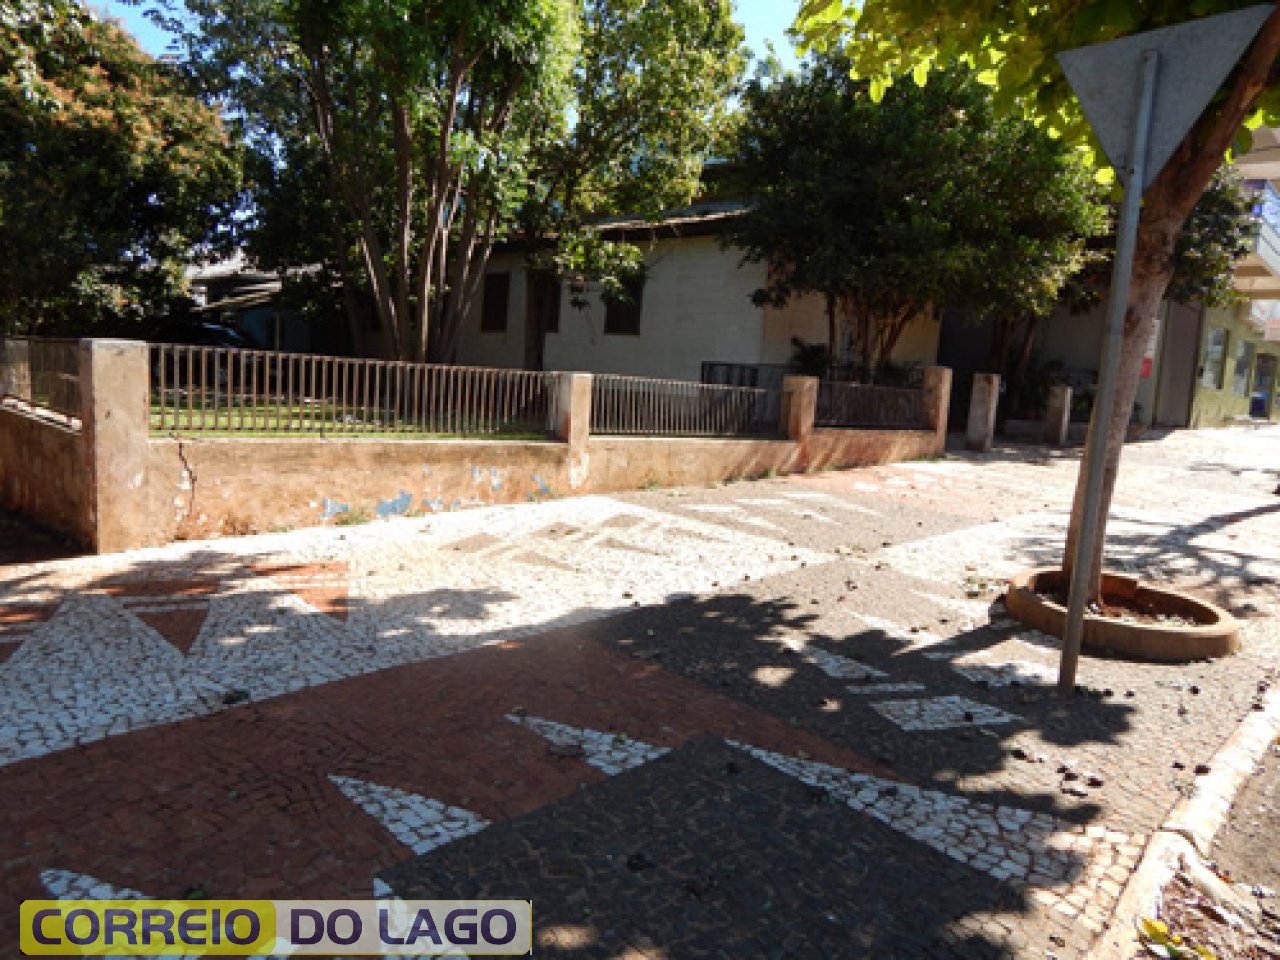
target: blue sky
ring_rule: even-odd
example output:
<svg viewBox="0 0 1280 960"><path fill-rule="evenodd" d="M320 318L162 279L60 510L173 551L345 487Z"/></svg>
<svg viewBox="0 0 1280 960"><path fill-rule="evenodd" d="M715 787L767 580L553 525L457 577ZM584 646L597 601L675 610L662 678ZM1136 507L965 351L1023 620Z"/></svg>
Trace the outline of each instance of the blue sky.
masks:
<svg viewBox="0 0 1280 960"><path fill-rule="evenodd" d="M734 0L737 19L746 27L748 44L756 54L763 54L766 41L772 40L782 61L792 66L795 61L784 35L799 6L799 0ZM117 0L90 0L91 4L124 21L125 25L138 39L143 47L156 56L166 51L167 35L153 26L145 17L142 8L128 5Z"/></svg>

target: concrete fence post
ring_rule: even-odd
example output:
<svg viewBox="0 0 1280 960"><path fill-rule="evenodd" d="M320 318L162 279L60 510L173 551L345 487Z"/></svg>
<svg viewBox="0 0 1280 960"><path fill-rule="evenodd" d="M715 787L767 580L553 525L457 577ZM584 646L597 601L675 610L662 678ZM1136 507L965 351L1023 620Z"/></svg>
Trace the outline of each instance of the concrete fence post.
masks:
<svg viewBox="0 0 1280 960"><path fill-rule="evenodd" d="M569 488L574 491L585 485L589 478L589 442L592 410L593 375L589 373L567 373L560 373L556 403L557 415L555 429L555 437L568 445L567 462L567 476Z"/></svg>
<svg viewBox="0 0 1280 960"><path fill-rule="evenodd" d="M941 454L945 449L952 381L952 371L948 367L932 366L923 370L923 387L925 394L925 417L924 428L935 432L935 454Z"/></svg>
<svg viewBox="0 0 1280 960"><path fill-rule="evenodd" d="M1063 446L1067 444L1072 400L1072 387L1064 385L1056 385L1050 388L1044 423L1044 441L1053 446Z"/></svg>
<svg viewBox="0 0 1280 960"><path fill-rule="evenodd" d="M87 339L79 343L79 366L82 430L89 484L88 508L93 550L101 554L144 545L146 529L146 477L148 464L149 396L150 387L148 345L139 341Z"/></svg>
<svg viewBox="0 0 1280 960"><path fill-rule="evenodd" d="M819 379L809 376L786 376L783 381L783 392L781 418L782 433L786 439L803 444L812 436L816 418L819 384Z"/></svg>
<svg viewBox="0 0 1280 960"><path fill-rule="evenodd" d="M980 452L989 452L993 445L997 409L1000 390L1000 378L999 374L983 373L976 373L974 377L967 424L966 443L968 449Z"/></svg>

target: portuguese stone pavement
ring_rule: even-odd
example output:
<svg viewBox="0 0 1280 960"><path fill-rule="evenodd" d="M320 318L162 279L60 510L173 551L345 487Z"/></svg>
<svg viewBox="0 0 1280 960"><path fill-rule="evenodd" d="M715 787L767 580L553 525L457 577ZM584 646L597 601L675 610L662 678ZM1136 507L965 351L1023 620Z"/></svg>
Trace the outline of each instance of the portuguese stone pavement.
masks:
<svg viewBox="0 0 1280 960"><path fill-rule="evenodd" d="M1154 829L1273 680L1279 643L1280 499L1274 496L1280 437L1274 429L1174 434L1130 447L1111 529L1110 564L1192 589L1231 607L1244 622L1245 651L1224 661L1172 667L1085 658L1076 700L1055 698L1057 642L1010 620L1000 601L1003 580L1020 567L1056 562L1075 475L1075 457L1028 448L799 478L542 503L0 568L0 956L17 955L17 902L30 897L525 898L534 901L535 955L566 958L1088 956Z"/></svg>

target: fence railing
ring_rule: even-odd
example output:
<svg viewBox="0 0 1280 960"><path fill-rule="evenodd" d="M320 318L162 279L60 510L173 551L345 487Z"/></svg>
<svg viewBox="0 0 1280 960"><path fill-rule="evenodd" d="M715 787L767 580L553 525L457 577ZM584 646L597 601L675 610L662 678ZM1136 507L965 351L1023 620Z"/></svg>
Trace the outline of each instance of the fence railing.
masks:
<svg viewBox="0 0 1280 960"><path fill-rule="evenodd" d="M17 337L0 337L0 399L13 399L60 414L74 421L81 416L79 360L79 344L78 340Z"/></svg>
<svg viewBox="0 0 1280 960"><path fill-rule="evenodd" d="M151 428L158 432L250 432L313 434L376 434L544 437L554 429L557 375L553 373L424 364L222 348L152 344L150 350L151 378Z"/></svg>
<svg viewBox="0 0 1280 960"><path fill-rule="evenodd" d="M802 370L791 364L749 363L718 361L704 361L701 366L701 383L756 387L767 389L781 389L785 378L791 375L820 375L819 379L828 381L915 388L922 387L924 370L921 365L914 363L892 363L875 370L863 364L847 363L833 363L817 372Z"/></svg>
<svg viewBox="0 0 1280 960"><path fill-rule="evenodd" d="M815 427L922 429L926 424L925 393L924 389L888 387L843 383L823 382L819 385Z"/></svg>
<svg viewBox="0 0 1280 960"><path fill-rule="evenodd" d="M591 433L622 435L705 436L775 436L779 433L782 402L782 391L604 374L596 374L593 379L591 418Z"/></svg>

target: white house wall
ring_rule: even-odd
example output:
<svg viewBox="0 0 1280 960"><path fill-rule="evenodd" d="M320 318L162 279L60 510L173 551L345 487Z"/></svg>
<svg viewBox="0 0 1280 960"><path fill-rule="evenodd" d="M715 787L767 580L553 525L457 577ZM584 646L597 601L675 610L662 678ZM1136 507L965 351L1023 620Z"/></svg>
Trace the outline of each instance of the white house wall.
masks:
<svg viewBox="0 0 1280 960"><path fill-rule="evenodd" d="M751 302L752 293L765 284L766 272L762 264L742 264L740 251L723 249L715 236L659 240L645 248L647 273L638 335L604 334L605 307L595 283L582 296L586 306L576 307L566 285L562 290L559 332L546 334L543 366L548 370L572 370L694 380L700 379L702 362L786 364L794 355L793 337L808 343L827 343L827 325L821 296L798 297L782 308L759 308ZM523 254L507 253L493 255L486 272L506 271L511 275L506 330L498 332L480 331L483 306L478 296L460 332L458 360L462 364L514 368L524 363L526 327L526 272ZM928 365L937 361L938 324L922 317L907 327L892 359Z"/></svg>
<svg viewBox="0 0 1280 960"><path fill-rule="evenodd" d="M510 282L506 330L499 332L484 332L480 331L482 312L482 293L476 297L459 333L458 344L458 363L465 365L511 368L523 366L524 353L526 297L527 292L525 262L523 254L506 253L492 255L485 273L510 272Z"/></svg>
<svg viewBox="0 0 1280 960"><path fill-rule="evenodd" d="M826 344L828 339L828 329L824 300L821 296L808 295L794 298L782 307L766 307L764 315L761 361L768 363L788 363L795 351L793 337L807 344Z"/></svg>
<svg viewBox="0 0 1280 960"><path fill-rule="evenodd" d="M807 344L828 344L828 327L824 297L812 294L794 298L782 308L766 307L761 361L771 363L787 363L794 353L793 337ZM928 316L921 316L912 320L903 333L892 354L894 362L927 366L936 363L939 332L939 324Z"/></svg>
<svg viewBox="0 0 1280 960"><path fill-rule="evenodd" d="M646 251L647 273L638 335L604 334L605 307L596 284L588 288L585 307L572 307L567 291L562 302L559 332L546 335L545 368L699 380L703 361L754 363L761 361L762 311L750 301L751 293L763 283L764 267L751 264L739 267L740 253L723 250L713 236L658 241Z"/></svg>
<svg viewBox="0 0 1280 960"><path fill-rule="evenodd" d="M1059 361L1068 372L1090 371L1095 375L1099 368L1105 328L1107 306L1104 301L1083 314L1073 314L1061 306L1056 310L1042 335L1037 351L1042 361ZM1161 305L1155 340L1151 347L1153 362L1151 375L1141 380L1136 396L1138 418L1146 422L1150 421L1155 404L1155 396L1158 374L1155 364L1160 355L1159 339L1163 332L1169 306L1167 302Z"/></svg>
<svg viewBox="0 0 1280 960"><path fill-rule="evenodd" d="M905 329L891 356L893 362L929 366L937 363L937 355L940 324L929 315L920 315L913 319Z"/></svg>
<svg viewBox="0 0 1280 960"><path fill-rule="evenodd" d="M1036 350L1044 360L1059 361L1067 371L1097 371L1104 330L1106 308L1104 303L1084 313L1074 314L1060 306L1047 322Z"/></svg>

